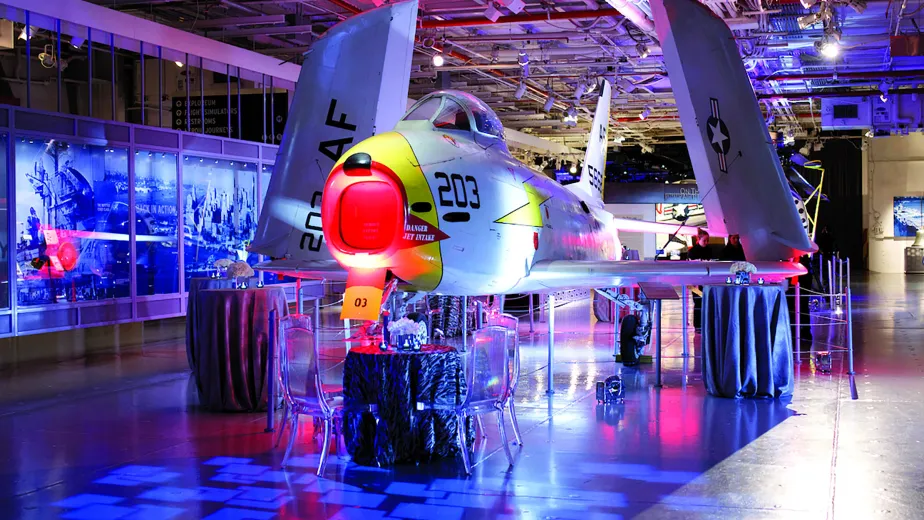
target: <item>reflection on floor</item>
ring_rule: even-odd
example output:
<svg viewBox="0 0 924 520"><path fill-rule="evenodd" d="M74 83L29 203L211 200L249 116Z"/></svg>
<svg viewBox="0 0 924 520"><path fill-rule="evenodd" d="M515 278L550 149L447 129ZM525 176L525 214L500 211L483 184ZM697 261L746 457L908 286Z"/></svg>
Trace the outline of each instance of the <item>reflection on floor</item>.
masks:
<svg viewBox="0 0 924 520"><path fill-rule="evenodd" d="M602 518L916 518L924 501L924 448L921 443L924 420L924 360L921 355L924 282L880 275L858 285L855 299L858 400L851 400L842 354L835 354L833 375L815 372L806 353L797 371L796 395L791 402L726 400L705 396L697 357L680 357L679 304L665 305L665 388L654 389L652 368L624 369L612 361L612 325L594 324L588 304L571 304L557 311L555 396L546 397L546 324L537 323L534 335L523 322L523 370L517 402L525 446L516 451L517 463L509 472L495 434L477 448L475 475L463 479L458 461L383 470L354 465L343 457L332 457L323 480L313 476L319 446L306 421L290 470L280 471L281 450L273 450L261 414L215 414L198 409L182 345L153 347L145 352L163 370L155 376L139 368L137 361L108 360L122 377L33 403L21 394L0 404L0 510L3 518L136 519L204 518L219 519L309 518L333 519ZM87 370L81 365L3 376L3 388L52 386L68 372ZM594 383L621 370L629 388L625 405L601 407L594 401ZM826 334L816 329L816 342Z"/></svg>

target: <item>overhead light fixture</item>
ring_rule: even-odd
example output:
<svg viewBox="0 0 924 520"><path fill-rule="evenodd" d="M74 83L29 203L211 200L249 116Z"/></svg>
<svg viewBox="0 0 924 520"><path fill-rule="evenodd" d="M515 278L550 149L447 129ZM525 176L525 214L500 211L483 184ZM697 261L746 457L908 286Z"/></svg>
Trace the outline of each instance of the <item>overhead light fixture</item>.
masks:
<svg viewBox="0 0 924 520"><path fill-rule="evenodd" d="M556 100L554 96L550 94L547 99L543 106L543 110L544 112L549 113L554 105L554 104Z"/></svg>
<svg viewBox="0 0 924 520"><path fill-rule="evenodd" d="M516 90L514 95L515 99L519 100L525 95L527 88L525 81L521 80Z"/></svg>
<svg viewBox="0 0 924 520"><path fill-rule="evenodd" d="M18 39L22 40L26 40L31 38L34 34L37 28L33 26L24 26L18 38Z"/></svg>
<svg viewBox="0 0 924 520"><path fill-rule="evenodd" d="M499 18L500 18L502 14L500 10L491 2L488 6L484 12L484 16L492 22L497 22Z"/></svg>
<svg viewBox="0 0 924 520"><path fill-rule="evenodd" d="M622 135L617 133L614 138L614 144L619 145L620 145L626 141L626 137Z"/></svg>
<svg viewBox="0 0 924 520"><path fill-rule="evenodd" d="M651 114L651 110L650 108L646 106L641 112L639 115L639 119L642 120L646 120Z"/></svg>
<svg viewBox="0 0 924 520"><path fill-rule="evenodd" d="M570 167L569 172L572 174L576 174L578 170L576 166L573 162Z"/></svg>
<svg viewBox="0 0 924 520"><path fill-rule="evenodd" d="M75 36L71 38L71 46L76 49L80 49L85 42L85 38Z"/></svg>
<svg viewBox="0 0 924 520"><path fill-rule="evenodd" d="M873 138L875 135L873 129L869 128L867 131L864 135L868 138Z"/></svg>
<svg viewBox="0 0 924 520"><path fill-rule="evenodd" d="M529 57L525 50L520 50L518 54L518 63L521 68L521 76L525 78L529 77Z"/></svg>
<svg viewBox="0 0 924 520"><path fill-rule="evenodd" d="M833 59L839 56L841 50L838 42L827 36L825 36L815 42L815 48L821 55L829 59Z"/></svg>
<svg viewBox="0 0 924 520"><path fill-rule="evenodd" d="M798 17L797 22L800 30L804 30L818 22L820 19L818 13L811 13L806 15Z"/></svg>
<svg viewBox="0 0 924 520"><path fill-rule="evenodd" d="M440 53L434 55L432 59L432 63L434 67L441 67L444 65L445 61L444 56Z"/></svg>
<svg viewBox="0 0 924 520"><path fill-rule="evenodd" d="M512 12L513 14L517 14L523 11L525 4L524 0L497 0L500 4Z"/></svg>
<svg viewBox="0 0 924 520"><path fill-rule="evenodd" d="M650 52L647 46L644 43L640 42L635 46L637 51L640 59L644 59L648 57Z"/></svg>
<svg viewBox="0 0 924 520"><path fill-rule="evenodd" d="M803 8L808 9L810 8L817 3L817 0L800 0L800 2L803 7Z"/></svg>
<svg viewBox="0 0 924 520"><path fill-rule="evenodd" d="M563 119L563 122L568 126L572 127L577 125L578 118L577 117L577 109L572 105L566 109Z"/></svg>
<svg viewBox="0 0 924 520"><path fill-rule="evenodd" d="M183 62L177 60L174 62L177 67L181 68L185 67L184 66Z"/></svg>
<svg viewBox="0 0 924 520"><path fill-rule="evenodd" d="M879 86L880 95L880 99L882 103L887 103L889 99L888 93L889 89L889 85L884 80Z"/></svg>

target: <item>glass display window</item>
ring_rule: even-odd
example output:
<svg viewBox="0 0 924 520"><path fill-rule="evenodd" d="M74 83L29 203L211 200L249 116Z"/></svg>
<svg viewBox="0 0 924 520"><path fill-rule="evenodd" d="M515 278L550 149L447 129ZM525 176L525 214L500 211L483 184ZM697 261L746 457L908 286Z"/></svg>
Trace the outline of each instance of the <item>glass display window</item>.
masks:
<svg viewBox="0 0 924 520"><path fill-rule="evenodd" d="M15 143L16 265L18 304L25 306L129 297L131 268L128 165L128 149L65 142L61 140L18 138Z"/></svg>
<svg viewBox="0 0 924 520"><path fill-rule="evenodd" d="M179 289L179 262L178 231L179 213L177 207L177 171L177 153L143 151L135 151L135 227L136 255L135 266L137 295L142 296L177 293Z"/></svg>
<svg viewBox="0 0 924 520"><path fill-rule="evenodd" d="M216 271L216 262L223 259L234 261L246 261L252 265L257 262L258 256L250 254L247 250L254 237L257 223L256 188L257 164L253 162L245 162L185 155L183 159L183 210L184 266L186 281L194 277L207 277Z"/></svg>

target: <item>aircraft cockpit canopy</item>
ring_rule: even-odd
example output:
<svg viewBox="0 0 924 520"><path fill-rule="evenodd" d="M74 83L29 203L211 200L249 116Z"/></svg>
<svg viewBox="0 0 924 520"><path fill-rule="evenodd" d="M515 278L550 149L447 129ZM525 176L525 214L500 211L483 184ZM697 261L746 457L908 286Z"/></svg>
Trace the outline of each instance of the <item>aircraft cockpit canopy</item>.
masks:
<svg viewBox="0 0 924 520"><path fill-rule="evenodd" d="M436 129L472 132L481 140L485 137L504 141L504 131L502 123L495 113L483 102L473 95L459 91L437 91L426 96L416 103L401 121L417 121L426 120L431 122Z"/></svg>

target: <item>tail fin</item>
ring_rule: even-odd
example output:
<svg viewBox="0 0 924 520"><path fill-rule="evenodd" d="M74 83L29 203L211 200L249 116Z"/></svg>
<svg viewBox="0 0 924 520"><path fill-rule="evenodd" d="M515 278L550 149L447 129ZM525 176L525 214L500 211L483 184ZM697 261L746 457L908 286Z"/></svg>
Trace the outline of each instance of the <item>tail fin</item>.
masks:
<svg viewBox="0 0 924 520"><path fill-rule="evenodd" d="M784 174L730 29L705 6L694 0L651 0L651 6L699 190L702 194L709 230L717 234L739 234L748 260L780 260L789 259L818 249L807 236Z"/></svg>
<svg viewBox="0 0 924 520"><path fill-rule="evenodd" d="M380 131L390 130L406 111L408 89L418 4L417 0L412 0L375 9L350 18L329 30L306 53L260 219L252 251L272 257L302 260L327 260L332 258L324 244L320 213L322 191L327 177L339 157L353 145Z"/></svg>
<svg viewBox="0 0 924 520"><path fill-rule="evenodd" d="M579 181L568 186L574 191L585 198L589 202L594 202L603 205L603 187L607 150L607 139L611 100L611 87L608 81L604 79L601 86L601 90L596 109Z"/></svg>

